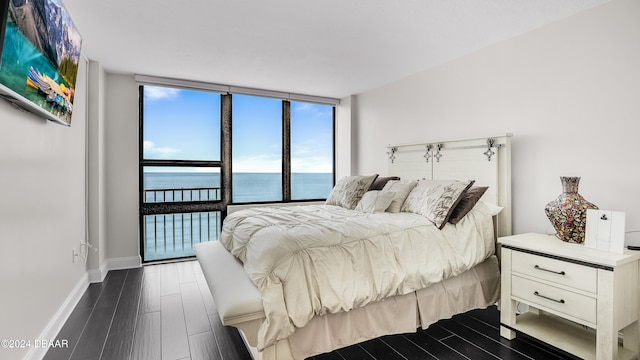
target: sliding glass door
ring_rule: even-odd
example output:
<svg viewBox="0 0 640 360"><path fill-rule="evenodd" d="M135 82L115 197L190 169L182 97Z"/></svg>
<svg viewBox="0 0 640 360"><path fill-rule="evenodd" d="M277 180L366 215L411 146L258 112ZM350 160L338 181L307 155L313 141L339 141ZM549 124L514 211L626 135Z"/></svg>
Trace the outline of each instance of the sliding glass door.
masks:
<svg viewBox="0 0 640 360"><path fill-rule="evenodd" d="M222 95L210 92L151 86L140 86L141 107L140 194L141 254L145 262L194 256L193 246L201 242L217 240L222 219L223 201L221 148L221 104Z"/></svg>

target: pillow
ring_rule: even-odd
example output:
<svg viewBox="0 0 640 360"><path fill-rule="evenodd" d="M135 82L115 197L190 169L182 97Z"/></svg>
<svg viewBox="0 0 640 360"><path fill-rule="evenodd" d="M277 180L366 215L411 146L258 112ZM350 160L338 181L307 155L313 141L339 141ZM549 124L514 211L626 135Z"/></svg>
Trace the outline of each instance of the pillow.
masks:
<svg viewBox="0 0 640 360"><path fill-rule="evenodd" d="M448 222L452 224L457 224L475 205L486 191L489 188L487 187L472 186L462 195L459 202L452 211L450 216Z"/></svg>
<svg viewBox="0 0 640 360"><path fill-rule="evenodd" d="M461 196L471 185L475 181L435 180L420 180L407 197L400 211L415 213L424 216L436 225L441 230L448 220L453 209L460 200Z"/></svg>
<svg viewBox="0 0 640 360"><path fill-rule="evenodd" d="M489 209L492 216L495 216L499 214L499 213L505 208L496 204L483 201L483 202Z"/></svg>
<svg viewBox="0 0 640 360"><path fill-rule="evenodd" d="M386 211L392 213L398 213L408 195L411 191L416 185L418 181L400 180L389 180L385 185L382 191L385 192L390 192L394 193L394 198L389 206Z"/></svg>
<svg viewBox="0 0 640 360"><path fill-rule="evenodd" d="M336 185L335 185L325 203L328 205L335 205L350 209L354 209L364 194L378 175L377 174L369 176L363 176L359 175L349 176L340 179Z"/></svg>
<svg viewBox="0 0 640 360"><path fill-rule="evenodd" d="M400 177L394 176L391 176L387 177L377 177L374 181L369 189L369 191L374 190L382 190L386 184L389 180L400 180Z"/></svg>
<svg viewBox="0 0 640 360"><path fill-rule="evenodd" d="M389 191L385 192L374 190L365 193L358 204L355 208L355 210L367 213L380 213L384 212L389 206L394 198L395 193Z"/></svg>

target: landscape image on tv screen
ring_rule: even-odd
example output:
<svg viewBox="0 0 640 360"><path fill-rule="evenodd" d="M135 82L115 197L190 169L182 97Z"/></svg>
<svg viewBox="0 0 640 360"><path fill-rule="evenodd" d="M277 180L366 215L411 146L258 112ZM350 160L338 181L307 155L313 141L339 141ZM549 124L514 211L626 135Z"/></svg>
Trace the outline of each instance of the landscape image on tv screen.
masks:
<svg viewBox="0 0 640 360"><path fill-rule="evenodd" d="M56 119L70 126L73 110L73 104L81 44L81 37L60 0L9 0L8 13L6 24L4 42L0 64L0 89L4 86L23 98L52 114Z"/></svg>

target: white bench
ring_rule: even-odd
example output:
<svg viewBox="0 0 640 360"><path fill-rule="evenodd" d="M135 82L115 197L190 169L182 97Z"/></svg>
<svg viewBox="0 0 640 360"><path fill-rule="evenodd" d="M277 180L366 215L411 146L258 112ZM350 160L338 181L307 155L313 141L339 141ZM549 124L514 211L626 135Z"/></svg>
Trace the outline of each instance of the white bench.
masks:
<svg viewBox="0 0 640 360"><path fill-rule="evenodd" d="M257 330L265 317L263 306L259 291L247 276L241 263L217 241L212 241L195 245L195 252L204 274L222 323L227 326L233 326L242 330L248 343L255 348L257 341Z"/></svg>

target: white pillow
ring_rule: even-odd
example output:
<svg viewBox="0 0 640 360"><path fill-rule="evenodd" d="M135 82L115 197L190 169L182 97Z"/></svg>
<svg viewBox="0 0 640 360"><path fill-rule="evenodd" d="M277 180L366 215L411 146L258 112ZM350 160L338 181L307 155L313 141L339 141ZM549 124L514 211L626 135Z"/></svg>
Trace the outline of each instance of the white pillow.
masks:
<svg viewBox="0 0 640 360"><path fill-rule="evenodd" d="M362 197L367 191L372 183L378 175L376 174L369 176L363 176L357 175L345 177L339 180L337 184L335 185L325 203L328 205L335 205L350 209L354 209L357 205Z"/></svg>
<svg viewBox="0 0 640 360"><path fill-rule="evenodd" d="M496 204L488 202L482 201L489 209L492 216L495 216L499 214L504 208Z"/></svg>
<svg viewBox="0 0 640 360"><path fill-rule="evenodd" d="M401 207L408 195L411 191L416 185L418 181L402 180L389 180L385 185L381 191L384 192L391 192L395 194L393 199L386 211L392 213L396 213L400 212Z"/></svg>
<svg viewBox="0 0 640 360"><path fill-rule="evenodd" d="M388 208L395 196L395 192L387 191L388 192L377 191L369 191L365 193L356 207L355 210L367 213L380 213L384 212Z"/></svg>
<svg viewBox="0 0 640 360"><path fill-rule="evenodd" d="M410 193L402 206L401 211L415 213L424 216L436 225L441 230L448 220L454 207L457 205L465 191L473 184L473 181L441 180L420 180Z"/></svg>

